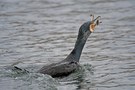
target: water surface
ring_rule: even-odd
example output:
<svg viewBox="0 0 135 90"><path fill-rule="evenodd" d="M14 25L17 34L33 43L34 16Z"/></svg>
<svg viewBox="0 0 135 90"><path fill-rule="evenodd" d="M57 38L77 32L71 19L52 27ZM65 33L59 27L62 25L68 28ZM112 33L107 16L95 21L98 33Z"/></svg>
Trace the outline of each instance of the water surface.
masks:
<svg viewBox="0 0 135 90"><path fill-rule="evenodd" d="M71 0L0 0L0 84L1 90L70 90L131 90L135 90L135 12L135 0ZM90 20L89 14L93 14L102 16L102 24L96 28L95 32L91 34L84 48L80 61L82 68L78 71L74 73L67 77L60 79L54 79L49 76L35 73L39 68L45 65L63 60L70 52L73 48L76 40L79 27L86 21ZM23 73L23 74L15 72L9 69L12 64L16 64L22 68L24 68L32 72L31 74Z"/></svg>

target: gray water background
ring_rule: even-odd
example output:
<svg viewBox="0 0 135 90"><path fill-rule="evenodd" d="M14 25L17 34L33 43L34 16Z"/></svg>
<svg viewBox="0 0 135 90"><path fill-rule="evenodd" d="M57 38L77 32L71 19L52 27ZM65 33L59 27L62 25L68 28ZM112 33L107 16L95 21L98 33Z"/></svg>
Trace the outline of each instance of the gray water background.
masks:
<svg viewBox="0 0 135 90"><path fill-rule="evenodd" d="M0 0L0 90L135 90L135 0ZM89 14L93 14L96 16L101 15L103 23L96 28L95 32L90 35L82 53L80 61L82 68L80 71L74 73L67 77L59 79L55 79L49 76L35 73L42 66L63 60L72 50L77 37L79 27L86 21L90 20ZM10 65L15 64L30 71L34 73L27 74L19 74L6 68L12 66Z"/></svg>

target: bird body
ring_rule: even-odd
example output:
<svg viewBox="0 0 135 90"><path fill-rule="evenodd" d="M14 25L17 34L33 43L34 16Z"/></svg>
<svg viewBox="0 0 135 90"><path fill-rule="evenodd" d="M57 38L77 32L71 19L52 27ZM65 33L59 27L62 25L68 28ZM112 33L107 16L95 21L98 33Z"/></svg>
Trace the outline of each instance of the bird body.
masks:
<svg viewBox="0 0 135 90"><path fill-rule="evenodd" d="M63 62L54 63L47 66L42 67L40 70L40 71L37 72L50 75L53 77L61 77L59 76L63 77L61 76L66 76L73 72L74 71L79 67L79 64L75 62L65 61L67 62L63 61L65 62L61 61Z"/></svg>
<svg viewBox="0 0 135 90"><path fill-rule="evenodd" d="M99 24L99 20L98 20L100 16L99 16L95 19L94 20L94 16L93 16L91 21L85 22L80 28L78 34L77 40L75 44L74 48L71 52L64 60L57 63L49 64L51 65L44 66L38 71L39 73L51 75L53 77L59 77L66 76L73 72L77 69L78 69L79 65L79 60L84 46L87 40L87 39L92 32L94 31L95 27L95 26ZM93 22L97 21L96 22L96 23Z"/></svg>

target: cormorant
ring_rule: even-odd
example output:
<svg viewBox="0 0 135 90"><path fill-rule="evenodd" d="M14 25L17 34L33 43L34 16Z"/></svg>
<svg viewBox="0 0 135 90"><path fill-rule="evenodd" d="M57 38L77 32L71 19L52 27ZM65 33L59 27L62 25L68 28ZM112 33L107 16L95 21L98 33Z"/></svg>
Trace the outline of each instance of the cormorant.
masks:
<svg viewBox="0 0 135 90"><path fill-rule="evenodd" d="M51 75L53 77L59 77L66 76L75 71L79 66L79 60L84 46L87 40L87 39L89 36L94 30L97 25L99 25L100 21L99 23L100 16L99 16L95 19L94 20L94 15L91 15L91 21L88 21L81 25L81 27L79 29L77 40L75 44L74 48L71 52L64 60L57 63L49 64L51 65L44 66L38 71L39 73Z"/></svg>

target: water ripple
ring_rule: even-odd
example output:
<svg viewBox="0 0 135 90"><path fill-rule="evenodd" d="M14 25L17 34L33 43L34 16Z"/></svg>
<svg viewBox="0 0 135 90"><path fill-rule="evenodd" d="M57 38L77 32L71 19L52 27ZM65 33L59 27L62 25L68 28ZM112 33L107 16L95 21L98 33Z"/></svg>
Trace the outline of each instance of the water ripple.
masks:
<svg viewBox="0 0 135 90"><path fill-rule="evenodd" d="M1 0L0 3L0 82L0 87L4 90L32 89L39 90L45 89L64 90L81 90L87 89L88 90L134 90L135 88L135 38L135 34L134 30L135 26L135 4L134 0L109 0L111 1L105 0L75 0L39 0ZM16 77L18 78L8 77L11 75L12 77L13 72L8 71L4 73L6 70L1 69L5 66L9 66L16 63L23 68L33 71L37 71L42 65L60 61L64 59L72 50L77 37L77 33L80 25L86 21L90 20L89 14L93 14L102 16L102 24L96 28L95 32L90 35L82 53L80 63L83 68L78 72L74 73L70 76L62 79L54 79L45 75L29 74L32 76L24 76ZM53 82L58 81L60 84L54 84ZM29 78L28 82L24 81ZM50 83L48 82L53 81Z"/></svg>

